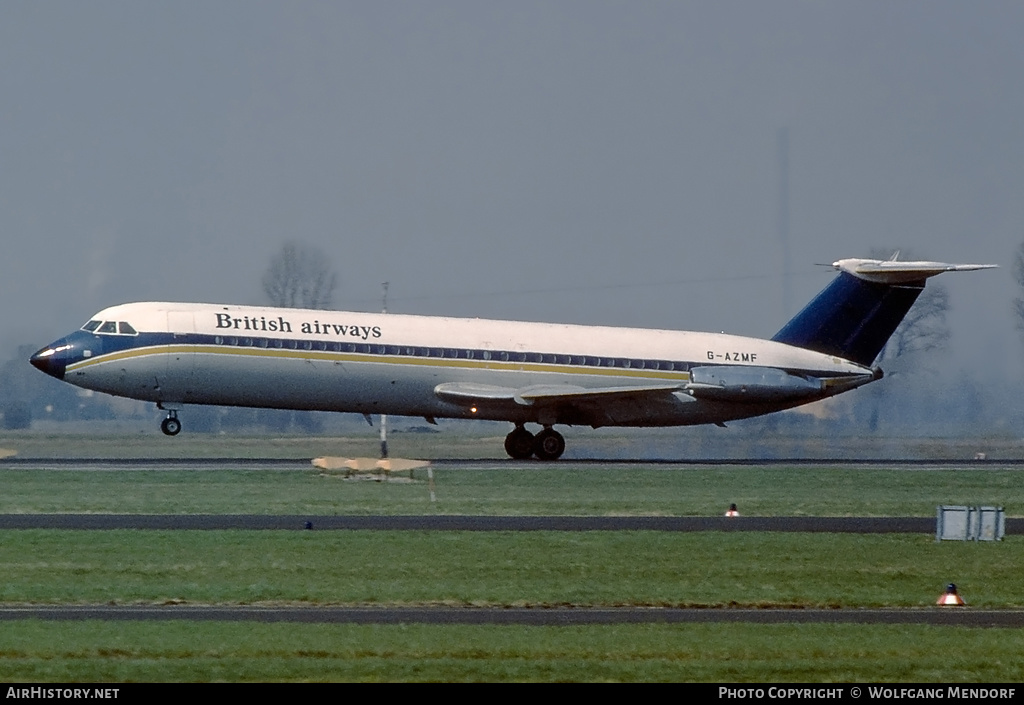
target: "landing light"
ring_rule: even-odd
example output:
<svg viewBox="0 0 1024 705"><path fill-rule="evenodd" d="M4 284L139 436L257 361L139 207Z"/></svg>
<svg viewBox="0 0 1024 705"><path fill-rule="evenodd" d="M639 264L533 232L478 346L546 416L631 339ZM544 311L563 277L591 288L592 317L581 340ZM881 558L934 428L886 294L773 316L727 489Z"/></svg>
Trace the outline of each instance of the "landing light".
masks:
<svg viewBox="0 0 1024 705"><path fill-rule="evenodd" d="M471 413L477 413L477 406L476 408L475 406L470 408Z"/></svg>
<svg viewBox="0 0 1024 705"><path fill-rule="evenodd" d="M38 354L38 357L48 357L53 355L59 352L72 348L72 345L68 344L48 349Z"/></svg>

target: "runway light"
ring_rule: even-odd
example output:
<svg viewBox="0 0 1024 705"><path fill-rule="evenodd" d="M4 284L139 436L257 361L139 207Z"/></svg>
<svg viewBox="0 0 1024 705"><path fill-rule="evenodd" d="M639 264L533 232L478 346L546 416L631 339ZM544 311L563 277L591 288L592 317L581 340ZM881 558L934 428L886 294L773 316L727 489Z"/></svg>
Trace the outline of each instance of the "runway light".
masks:
<svg viewBox="0 0 1024 705"><path fill-rule="evenodd" d="M475 406L470 408L471 413L477 413L477 406L476 408Z"/></svg>
<svg viewBox="0 0 1024 705"><path fill-rule="evenodd" d="M952 583L947 585L946 590L938 599L936 604L940 606L966 606L965 602L958 594L956 585Z"/></svg>
<svg viewBox="0 0 1024 705"><path fill-rule="evenodd" d="M739 514L736 503L732 503L729 507L725 514L726 517L738 517Z"/></svg>

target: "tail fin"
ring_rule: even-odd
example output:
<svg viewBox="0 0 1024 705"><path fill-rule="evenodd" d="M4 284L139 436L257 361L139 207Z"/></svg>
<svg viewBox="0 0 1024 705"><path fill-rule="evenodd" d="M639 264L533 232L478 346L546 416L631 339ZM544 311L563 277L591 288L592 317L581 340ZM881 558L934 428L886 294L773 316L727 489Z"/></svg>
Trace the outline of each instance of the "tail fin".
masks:
<svg viewBox="0 0 1024 705"><path fill-rule="evenodd" d="M927 278L948 271L965 271L990 268L996 265L958 265L935 262L887 260L848 259L835 262L832 266L841 274L774 336L772 340L836 356L867 366L872 364L923 290Z"/></svg>

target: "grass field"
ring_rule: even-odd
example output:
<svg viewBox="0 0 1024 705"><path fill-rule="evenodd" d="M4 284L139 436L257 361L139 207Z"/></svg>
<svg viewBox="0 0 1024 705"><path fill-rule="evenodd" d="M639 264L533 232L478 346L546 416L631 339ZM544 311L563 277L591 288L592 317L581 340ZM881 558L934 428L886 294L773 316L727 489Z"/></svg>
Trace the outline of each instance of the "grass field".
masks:
<svg viewBox="0 0 1024 705"><path fill-rule="evenodd" d="M734 501L744 516L934 516L939 504L997 505L1005 507L1008 517L1024 514L1024 467L970 466L954 469L859 467L788 467L601 465L509 463L499 469L467 467L435 469L436 502L431 502L424 471L418 471L416 482L347 481L338 476L323 476L314 470L248 470L226 467L222 470L39 470L29 467L1 470L0 513L285 514L335 515L370 514L594 515L689 516L719 515Z"/></svg>
<svg viewBox="0 0 1024 705"><path fill-rule="evenodd" d="M731 423L728 429L705 427L656 429L564 428L568 448L564 459L601 458L615 459L804 458L854 459L877 458L971 460L979 451L992 459L1024 457L1024 440L1011 431L982 438L885 436L883 432L866 436L860 434L813 436L772 432L756 421ZM154 409L152 421L130 431L111 431L118 426L111 422L81 423L74 432L53 425L54 431L0 431L0 457L4 449L15 451L22 457L126 458L250 458L254 457L309 458L327 455L376 456L379 452L378 429L346 422L343 433L328 435L272 434L203 434L190 432L187 414L183 415L185 430L173 439L158 432L159 413ZM504 459L503 440L510 427L500 423L442 421L429 432L394 431L388 440L394 457L474 459Z"/></svg>
<svg viewBox="0 0 1024 705"><path fill-rule="evenodd" d="M972 607L1024 607L1024 539L1014 536L996 544L937 543L928 535L870 535L625 532L413 532L75 531L0 531L0 600L6 604L95 604L99 603L563 605L929 607L947 582L956 582ZM848 625L656 625L553 627L68 622L6 621L0 631L0 679L11 681L526 680L853 681L1017 681L1024 675L1024 636L1020 630ZM437 502L430 504L425 483L349 482L308 471L40 470L25 466L0 470L0 513L35 512L348 514L713 515L735 501L746 515L935 515L935 504L997 504L1021 516L1024 470L990 465L943 469L767 467L509 465L500 469L464 467L437 470ZM235 439L252 457L279 456L273 440ZM130 457L147 457L129 440L115 437L93 440ZM36 438L41 451L61 439Z"/></svg>
<svg viewBox="0 0 1024 705"><path fill-rule="evenodd" d="M628 532L181 531L77 531L27 530L0 532L0 601L7 603L58 604L134 603L411 605L522 606L569 605L598 606L907 607L932 605L947 583L956 582L972 606L981 607L1024 607L1024 588L1019 568L1024 562L1024 540L1016 536L999 543L936 542L928 536L908 535Z"/></svg>
<svg viewBox="0 0 1024 705"><path fill-rule="evenodd" d="M384 626L252 624L188 622L149 623L111 622L54 623L27 621L4 624L0 636L0 680L5 682L334 681L584 681L758 682L912 683L1019 682L1024 678L1024 632L1018 630L912 626L802 625L640 625L561 627L388 625Z"/></svg>

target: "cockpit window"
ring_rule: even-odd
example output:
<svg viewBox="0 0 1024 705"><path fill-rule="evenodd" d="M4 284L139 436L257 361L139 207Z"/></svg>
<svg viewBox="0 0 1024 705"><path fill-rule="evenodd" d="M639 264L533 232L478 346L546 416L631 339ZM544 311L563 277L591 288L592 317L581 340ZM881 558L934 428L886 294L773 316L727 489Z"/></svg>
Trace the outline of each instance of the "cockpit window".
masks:
<svg viewBox="0 0 1024 705"><path fill-rule="evenodd" d="M123 321L107 321L91 320L81 328L87 331L103 334L138 335L136 329L128 323Z"/></svg>

